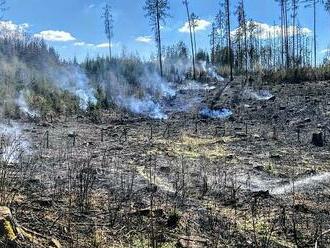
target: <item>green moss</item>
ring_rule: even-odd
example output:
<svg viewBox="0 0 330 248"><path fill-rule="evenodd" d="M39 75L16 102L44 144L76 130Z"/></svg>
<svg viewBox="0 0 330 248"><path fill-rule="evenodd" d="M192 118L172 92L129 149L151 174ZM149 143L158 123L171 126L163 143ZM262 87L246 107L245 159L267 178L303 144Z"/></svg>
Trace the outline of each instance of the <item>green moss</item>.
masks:
<svg viewBox="0 0 330 248"><path fill-rule="evenodd" d="M5 234L8 239L8 240L12 241L16 239L16 235L12 226L11 222L7 220L4 220L3 224L4 226Z"/></svg>

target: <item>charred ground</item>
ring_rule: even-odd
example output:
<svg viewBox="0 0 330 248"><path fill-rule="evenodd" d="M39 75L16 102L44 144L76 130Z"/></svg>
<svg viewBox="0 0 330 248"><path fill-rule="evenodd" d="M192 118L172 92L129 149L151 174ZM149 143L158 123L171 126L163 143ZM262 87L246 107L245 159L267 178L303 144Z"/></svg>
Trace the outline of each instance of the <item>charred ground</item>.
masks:
<svg viewBox="0 0 330 248"><path fill-rule="evenodd" d="M19 177L19 181L8 194L12 197L11 210L20 224L46 236L56 237L64 247L187 247L310 247L317 241L320 248L329 246L329 237L321 234L329 228L329 166L330 152L329 148L330 86L328 82L293 84L255 85L243 89L268 89L274 97L260 101L246 90L242 91L242 82L238 79L229 85L222 83L211 89L198 91L205 105L210 106L221 93L221 98L216 100L218 106L226 107L235 113L227 119L201 118L198 111L170 113L168 120L153 120L125 114L121 111L101 111L98 124L93 124L87 116L61 117L37 123L21 123L25 127L22 136L29 137L35 152L19 165L12 163L9 168L13 180ZM322 132L323 146L312 145L312 135Z"/></svg>

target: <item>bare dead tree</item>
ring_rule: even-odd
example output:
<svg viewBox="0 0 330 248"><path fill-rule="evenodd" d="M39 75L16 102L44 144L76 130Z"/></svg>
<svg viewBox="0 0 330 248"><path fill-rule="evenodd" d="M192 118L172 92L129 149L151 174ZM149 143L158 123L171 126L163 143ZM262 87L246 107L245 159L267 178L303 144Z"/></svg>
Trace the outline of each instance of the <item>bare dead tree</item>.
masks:
<svg viewBox="0 0 330 248"><path fill-rule="evenodd" d="M318 66L317 65L317 25L316 21L317 15L317 5L323 1L321 0L305 0L304 2L307 4L306 7L312 7L313 9L313 45L314 63L314 67Z"/></svg>

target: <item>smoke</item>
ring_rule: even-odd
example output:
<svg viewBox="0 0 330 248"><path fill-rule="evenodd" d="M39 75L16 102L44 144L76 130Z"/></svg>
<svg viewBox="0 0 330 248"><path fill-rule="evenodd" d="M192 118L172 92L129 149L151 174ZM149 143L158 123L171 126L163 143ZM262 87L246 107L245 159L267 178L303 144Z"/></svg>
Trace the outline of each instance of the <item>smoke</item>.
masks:
<svg viewBox="0 0 330 248"><path fill-rule="evenodd" d="M29 90L33 81L37 81L37 84L45 82L49 83L54 88L68 91L79 99L79 104L81 109L86 110L89 104L96 104L97 102L94 90L90 83L88 78L81 68L77 65L65 64L57 64L47 60L37 69L34 68L20 59L16 55L7 60L0 58L0 85L1 89L6 91L5 100L13 105L18 106L20 111L32 117L40 116L38 112L30 108L27 102L26 97L30 94ZM2 84L9 80L13 82L9 87ZM17 92L18 87L22 89L28 89Z"/></svg>
<svg viewBox="0 0 330 248"><path fill-rule="evenodd" d="M187 84L175 85L178 81L171 83L162 77L160 75L154 64L146 63L131 58L128 60L123 59L114 61L103 82L103 87L107 93L107 97L118 106L127 110L135 114L139 114L145 116L155 119L168 119L167 114L172 112L181 111L188 111L200 107L201 103L200 91L206 91L215 89L215 87L207 84L201 84L195 81L186 81L187 75L191 69L191 62L187 59L170 60L174 63L171 65L166 60L165 67L169 74L168 78L172 78L178 80L184 80ZM208 67L206 61L201 61L196 68L202 73L218 81L224 80L221 76L216 73L216 67ZM203 109L200 114L210 118L225 118L231 115L231 111L226 109L220 110L211 110ZM189 95L190 98L185 99L185 95ZM185 93L181 91L190 91Z"/></svg>
<svg viewBox="0 0 330 248"><path fill-rule="evenodd" d="M268 90L261 90L257 91L250 89L246 89L244 93L246 97L254 98L255 99L259 101L265 101L269 100L274 97L273 96Z"/></svg>
<svg viewBox="0 0 330 248"><path fill-rule="evenodd" d="M40 116L38 112L30 109L30 108L27 102L24 94L22 93L24 92L20 92L18 97L15 102L17 106L18 106L20 111L28 116L33 117L38 117Z"/></svg>
<svg viewBox="0 0 330 248"><path fill-rule="evenodd" d="M180 58L178 59L171 59L165 60L165 65L163 66L167 69L166 70L170 75L171 80L178 82L182 82L187 79L187 75L192 74L193 72L193 65L190 59L186 58ZM217 69L215 66L209 65L206 61L200 60L195 62L195 72L199 75L204 75L211 79L219 82L224 81L224 78L220 75L218 74Z"/></svg>
<svg viewBox="0 0 330 248"><path fill-rule="evenodd" d="M230 117L233 113L231 110L225 108L218 110L212 110L206 107L200 111L200 115L204 118L222 119Z"/></svg>
<svg viewBox="0 0 330 248"><path fill-rule="evenodd" d="M175 96L176 93L174 89L170 87L170 84L165 79L161 77L159 73L154 70L152 70L149 68L144 68L144 72L143 73L138 80L141 87L141 88L146 90L151 94L156 95L160 95L160 97L171 97Z"/></svg>
<svg viewBox="0 0 330 248"><path fill-rule="evenodd" d="M22 127L18 123L12 122L13 123L6 124L0 123L0 136L1 140L0 149L0 157L4 162L9 163L18 163L23 155L27 155L31 154L31 146L28 140L25 139L22 134Z"/></svg>
<svg viewBox="0 0 330 248"><path fill-rule="evenodd" d="M167 58L164 62L164 66L165 70L169 76L170 80L174 81L175 82L180 82L184 81L187 77L188 74L192 72L192 64L189 58L179 58L171 59Z"/></svg>
<svg viewBox="0 0 330 248"><path fill-rule="evenodd" d="M197 61L196 65L196 69L199 74L204 74L208 77L213 80L220 81L224 81L224 78L217 73L217 71L216 67L211 65L211 66L206 63L208 62L204 61L200 60L201 61Z"/></svg>
<svg viewBox="0 0 330 248"><path fill-rule="evenodd" d="M148 116L153 119L167 119L168 117L163 111L159 103L157 103L151 99L149 98L139 99L135 97L131 96L126 97L118 96L116 100L117 104L127 109L136 114L140 114L146 116Z"/></svg>
<svg viewBox="0 0 330 248"><path fill-rule="evenodd" d="M319 174L307 176L307 177L296 179L294 181L288 182L279 178L270 177L269 175L263 175L265 174L260 175L241 173L237 174L237 178L240 184L244 188L249 189L253 191L269 191L273 195L284 195L292 193L293 189L298 192L304 191L308 192L312 189L320 189L325 187L329 182L330 176L330 172L325 172Z"/></svg>
<svg viewBox="0 0 330 248"><path fill-rule="evenodd" d="M315 186L319 185L323 182L328 182L330 178L330 173L326 171L326 173L315 175L305 178L297 180L289 184L282 186L277 187L271 190L271 193L277 195L290 193L293 189L297 190L304 189L308 189Z"/></svg>
<svg viewBox="0 0 330 248"><path fill-rule="evenodd" d="M214 66L212 66L208 68L207 72L209 77L213 79L216 79L218 81L224 81L224 78L221 76L216 72L216 67Z"/></svg>
<svg viewBox="0 0 330 248"><path fill-rule="evenodd" d="M207 91L216 89L216 87L214 86L210 86L207 84L202 84L192 80L188 80L190 81L186 81L186 83L178 86L178 90L183 91Z"/></svg>
<svg viewBox="0 0 330 248"><path fill-rule="evenodd" d="M82 70L82 69L75 65L64 65L64 66L52 68L48 68L50 77L51 76L52 80L56 86L63 90L67 91L79 98L80 106L81 110L86 110L90 104L96 105L97 100L95 97L95 93L93 88L90 84L89 80L85 73Z"/></svg>
<svg viewBox="0 0 330 248"><path fill-rule="evenodd" d="M139 64L138 66L143 68L130 70L129 75L124 75L123 72L125 68L122 67L126 66L118 62L117 65L112 68L108 71L106 79L103 83L103 87L107 93L107 97L111 99L116 105L129 111L135 114L139 114L145 116L155 119L167 119L168 117L159 103L164 99L170 98L175 96L176 92L165 79L160 76L159 73L146 65Z"/></svg>

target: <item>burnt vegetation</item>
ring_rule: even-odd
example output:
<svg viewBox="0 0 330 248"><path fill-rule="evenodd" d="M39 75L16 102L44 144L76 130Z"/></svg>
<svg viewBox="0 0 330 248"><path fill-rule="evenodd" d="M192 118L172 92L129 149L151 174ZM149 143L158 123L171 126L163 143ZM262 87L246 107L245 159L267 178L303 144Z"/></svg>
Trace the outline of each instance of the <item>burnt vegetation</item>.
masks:
<svg viewBox="0 0 330 248"><path fill-rule="evenodd" d="M106 4L102 14L105 34L109 44L109 56L66 61L42 40L31 36L20 30L3 30L0 36L0 247L142 247L163 248L184 247L330 247L330 66L328 53L323 59L317 58L317 6L323 6L329 11L329 1L278 0L279 22L267 33L257 21L249 19L244 0L239 0L236 7L228 0L213 3L217 11L209 34L210 51L198 49L197 29L201 20L186 0L182 3L182 10L186 17L189 39L188 46L182 41L167 47L163 46L161 32L166 19L171 17L171 0L147 0L143 7L153 32L157 53L147 61L124 51L117 57L112 46L114 21L110 4ZM299 13L307 8L313 8L314 34L299 26ZM6 12L7 4L0 0L0 13ZM233 18L237 18L237 26L233 25Z"/></svg>

